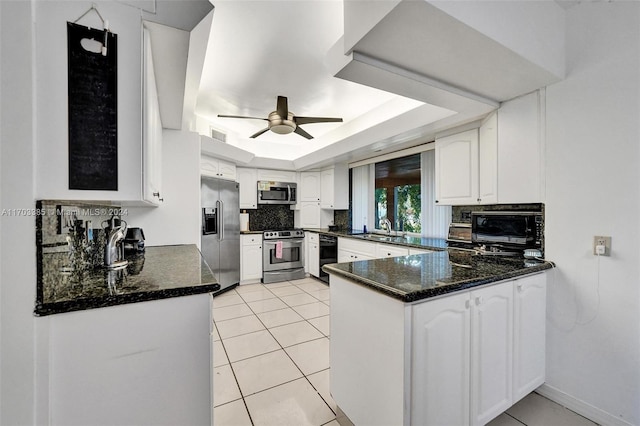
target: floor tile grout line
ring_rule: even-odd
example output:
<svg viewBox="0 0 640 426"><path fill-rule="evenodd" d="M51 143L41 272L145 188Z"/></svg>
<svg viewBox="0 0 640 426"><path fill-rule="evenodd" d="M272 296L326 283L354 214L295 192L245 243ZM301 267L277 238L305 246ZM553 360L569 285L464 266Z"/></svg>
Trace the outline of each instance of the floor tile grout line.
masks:
<svg viewBox="0 0 640 426"><path fill-rule="evenodd" d="M291 357L284 347L271 332L269 327L266 326L258 316L254 313L258 319L278 344L286 355L291 361L295 367L299 370L303 377L309 384L316 392L321 399L333 414L336 415L336 413L313 385L306 375L298 365ZM268 388L270 389L293 381L293 380ZM238 383L239 389L244 401L245 397ZM314 326L305 319L303 320L313 327L313 328L317 330ZM323 337L328 339L322 332L318 330L318 331ZM229 361L231 367L233 371L233 366L230 360ZM284 303L286 304L280 297L276 296L278 298ZM315 340L319 340L320 338L316 339L312 339L311 341ZM297 344L307 343L305 342L301 342ZM296 346L295 345L291 345L286 347ZM253 312L253 310L249 305L249 307ZM251 395L254 395L259 392L257 392ZM293 309L290 305L289 307ZM301 379L299 378L294 380ZM267 390L267 389L264 390L260 392ZM235 378L235 371L234 376ZM297 321L300 322L302 321ZM277 327L272 327L275 328ZM271 351L274 352L276 351ZM325 370L320 370L323 371ZM314 374L316 373L311 373ZM247 409L248 411L248 406Z"/></svg>
<svg viewBox="0 0 640 426"><path fill-rule="evenodd" d="M517 418L510 414L505 411L503 414L505 414L510 417L517 421L517 422L522 424L526 426L527 426L526 423L523 422Z"/></svg>

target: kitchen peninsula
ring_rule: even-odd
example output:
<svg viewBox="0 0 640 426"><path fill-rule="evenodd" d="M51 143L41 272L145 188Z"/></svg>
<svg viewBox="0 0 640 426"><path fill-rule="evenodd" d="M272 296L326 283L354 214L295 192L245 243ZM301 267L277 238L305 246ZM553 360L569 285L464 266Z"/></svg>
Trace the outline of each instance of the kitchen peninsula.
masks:
<svg viewBox="0 0 640 426"><path fill-rule="evenodd" d="M532 262L518 258L478 255L471 251L449 250L416 255L324 265L324 270L330 274L331 310L331 393L342 414L355 424L387 425L486 424L545 381L545 360L546 271L554 266L549 262Z"/></svg>

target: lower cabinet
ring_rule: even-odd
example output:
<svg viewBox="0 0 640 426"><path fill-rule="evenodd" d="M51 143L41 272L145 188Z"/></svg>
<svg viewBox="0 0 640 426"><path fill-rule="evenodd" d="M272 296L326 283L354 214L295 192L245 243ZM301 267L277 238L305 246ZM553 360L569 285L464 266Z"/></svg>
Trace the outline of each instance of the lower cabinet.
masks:
<svg viewBox="0 0 640 426"><path fill-rule="evenodd" d="M320 265L319 258L320 254L319 239L319 235L316 233L308 233L308 250L306 259L307 261L309 274L316 277L320 277Z"/></svg>
<svg viewBox="0 0 640 426"><path fill-rule="evenodd" d="M395 245L380 243L376 243L376 257L379 258L390 257L407 256L409 253L409 249L405 247L395 246Z"/></svg>
<svg viewBox="0 0 640 426"><path fill-rule="evenodd" d="M262 278L263 255L262 244L262 234L249 234L247 235L241 235L241 260L240 282L241 284L249 282L259 282Z"/></svg>
<svg viewBox="0 0 640 426"><path fill-rule="evenodd" d="M420 304L415 305L412 314L412 353L413 365L411 389L411 423L423 425L447 424L466 425L485 425L544 382L545 372L545 349L546 281L544 273Z"/></svg>
<svg viewBox="0 0 640 426"><path fill-rule="evenodd" d="M545 378L546 273L540 273L468 291L459 292L417 304L404 304L402 309L387 310L390 297L333 275L330 288L332 300L341 300L337 307L356 305L369 297L368 304L377 308L357 312L362 317L360 325L332 319L332 363L332 377L345 375L352 378L331 384L335 400L348 417L357 419L376 418L379 405L389 411L387 400L395 398L399 393L404 395L404 402L396 406L394 414L398 424L427 425L485 425L543 383ZM394 359L402 365L404 379L393 386L382 379L375 379L377 371L363 367L361 360L350 356L349 339L366 334L366 324L374 324L378 317L404 322L403 354L398 354L398 348L378 344L392 338L381 331L373 341L362 338L357 343L364 353L373 353L382 360ZM364 400L354 397L365 384L377 391ZM349 376L351 371L358 371L358 377Z"/></svg>
<svg viewBox="0 0 640 426"><path fill-rule="evenodd" d="M374 243L346 238L338 238L338 262L351 262L361 260L369 260L377 258L376 251L376 244Z"/></svg>

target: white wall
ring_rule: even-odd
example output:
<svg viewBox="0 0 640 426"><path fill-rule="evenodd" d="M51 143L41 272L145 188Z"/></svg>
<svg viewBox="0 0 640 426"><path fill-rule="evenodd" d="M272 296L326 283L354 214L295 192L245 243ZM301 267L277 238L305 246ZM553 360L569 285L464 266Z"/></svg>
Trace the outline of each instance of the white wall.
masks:
<svg viewBox="0 0 640 426"><path fill-rule="evenodd" d="M639 291L640 191L639 153L640 149L640 2L584 2L567 10L567 79L547 88L546 254L559 266L550 275L548 291L547 381L543 391L596 421L606 424L640 424L640 295ZM612 235L612 256L599 259L591 254L593 235Z"/></svg>
<svg viewBox="0 0 640 426"><path fill-rule="evenodd" d="M199 209L200 201L200 137L197 133L163 129L162 180L163 184L162 195L164 201L158 208L128 207L128 214L124 218L130 227L143 227L146 239L145 244L149 246L177 244L200 244L200 213Z"/></svg>
<svg viewBox="0 0 640 426"><path fill-rule="evenodd" d="M33 315L36 285L35 261L35 221L33 216L2 216L0 222L0 425L34 424L35 379L34 348L35 321ZM0 106L0 156L1 160L0 173L1 190L0 207L4 209L34 208L33 131L31 119L34 111L32 83L32 62L31 5L27 2L4 2L0 3L0 72L2 76Z"/></svg>

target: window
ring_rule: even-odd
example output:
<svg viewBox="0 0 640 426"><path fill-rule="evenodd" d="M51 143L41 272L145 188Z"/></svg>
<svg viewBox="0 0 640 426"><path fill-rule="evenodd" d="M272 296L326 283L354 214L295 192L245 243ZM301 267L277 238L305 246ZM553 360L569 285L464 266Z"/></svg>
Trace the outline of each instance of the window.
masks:
<svg viewBox="0 0 640 426"><path fill-rule="evenodd" d="M391 221L392 229L415 233L421 233L421 162L420 153L409 156L397 158L375 164L375 229L384 229L384 219Z"/></svg>

